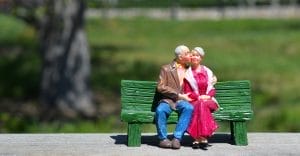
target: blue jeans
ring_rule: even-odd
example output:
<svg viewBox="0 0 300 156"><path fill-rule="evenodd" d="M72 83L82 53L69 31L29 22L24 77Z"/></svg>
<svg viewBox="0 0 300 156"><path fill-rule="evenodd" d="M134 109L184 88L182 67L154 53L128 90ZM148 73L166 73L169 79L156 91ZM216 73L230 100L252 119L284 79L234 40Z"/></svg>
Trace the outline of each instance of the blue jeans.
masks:
<svg viewBox="0 0 300 156"><path fill-rule="evenodd" d="M179 117L174 133L173 132L174 137L180 140L182 139L182 137L184 134L189 125L190 121L193 111L193 107L190 103L186 101L181 100L177 102L176 107L176 112L179 113ZM156 110L155 117L156 126L159 140L162 140L167 138L167 119L173 110L171 108L169 104L163 101L161 102L160 102Z"/></svg>

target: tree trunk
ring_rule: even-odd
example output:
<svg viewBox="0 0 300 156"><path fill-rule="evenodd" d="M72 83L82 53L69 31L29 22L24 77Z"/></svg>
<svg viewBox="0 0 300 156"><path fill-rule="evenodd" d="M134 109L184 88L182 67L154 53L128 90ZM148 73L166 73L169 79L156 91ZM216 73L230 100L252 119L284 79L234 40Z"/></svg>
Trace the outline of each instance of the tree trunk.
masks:
<svg viewBox="0 0 300 156"><path fill-rule="evenodd" d="M84 13L85 7L84 0L49 0L47 6L47 12L41 27L40 28L40 38L41 48L40 50L43 61L43 65L41 79L41 89L40 100L48 114L49 115L57 115L59 114L64 116L73 118L79 115L90 117L94 116L96 111L91 99L91 93L89 85L90 67L90 59L88 45L83 27L84 23ZM51 112L48 110L55 110Z"/></svg>

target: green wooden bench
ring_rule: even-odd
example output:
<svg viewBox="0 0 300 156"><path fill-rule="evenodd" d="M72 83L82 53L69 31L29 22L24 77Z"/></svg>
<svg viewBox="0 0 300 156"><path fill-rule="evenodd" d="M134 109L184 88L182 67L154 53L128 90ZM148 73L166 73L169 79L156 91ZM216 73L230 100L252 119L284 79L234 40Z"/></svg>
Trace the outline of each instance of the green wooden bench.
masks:
<svg viewBox="0 0 300 156"><path fill-rule="evenodd" d="M154 123L154 119L155 109L157 105L160 98L160 94L156 92L156 88L157 82L151 81L121 80L121 102L122 106L121 111L121 120L128 123L127 138L128 146L141 146L141 125L144 124ZM251 106L251 95L250 82L246 80L242 80L240 81L233 81L219 82L215 85L216 91L216 98L219 103L220 107L218 111L213 114L217 121L229 121L230 125L231 135L233 142L237 145L247 145L248 143L247 136L246 121L252 119L253 113ZM175 112L170 115L168 119L168 123L176 123L178 119L178 116Z"/></svg>

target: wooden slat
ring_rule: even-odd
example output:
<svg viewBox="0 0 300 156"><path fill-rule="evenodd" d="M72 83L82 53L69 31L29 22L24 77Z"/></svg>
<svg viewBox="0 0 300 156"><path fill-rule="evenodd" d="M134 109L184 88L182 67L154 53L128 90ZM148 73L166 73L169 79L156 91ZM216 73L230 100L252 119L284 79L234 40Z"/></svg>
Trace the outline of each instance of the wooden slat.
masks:
<svg viewBox="0 0 300 156"><path fill-rule="evenodd" d="M136 88L129 88L131 89L126 88L122 88L121 92L122 96L143 96L147 97L149 96L153 96L155 92L155 88L151 89L147 88L149 89L142 88L144 89ZM250 96L251 92L250 89L230 89L232 90L225 89L221 89L216 91L216 97L229 97L246 96Z"/></svg>
<svg viewBox="0 0 300 156"><path fill-rule="evenodd" d="M219 90L225 90L242 89L249 89L250 87L250 82L247 80L244 80L240 81L234 81L218 82L215 86L216 89ZM126 80L122 80L121 83L121 88L130 89L130 88L143 89L149 89L156 88L156 84L158 83L151 81L144 81Z"/></svg>
<svg viewBox="0 0 300 156"><path fill-rule="evenodd" d="M246 103L250 103L250 100L244 100L240 99L242 100L218 100L220 106L224 105L225 108L227 105L233 104L240 105L238 104L243 105Z"/></svg>
<svg viewBox="0 0 300 156"><path fill-rule="evenodd" d="M127 110L133 110L131 109L142 111L154 111L151 106L150 108L149 105L145 104L137 105L131 104L129 104L125 106L122 106L122 109ZM252 111L251 106L246 105L242 106L231 106L233 105L227 106L225 107L221 105L219 109L223 111L229 111L229 110L233 111L237 110L242 111Z"/></svg>
<svg viewBox="0 0 300 156"><path fill-rule="evenodd" d="M232 107L240 107L249 106L250 109L251 104L250 102L252 101L248 100L231 100L233 101L227 100L219 100L219 104L221 108ZM148 107L151 107L153 103L152 100L145 100L137 99L133 99L127 98L129 99L122 99L122 101L123 105L121 106L125 106L129 105L139 107L139 106L144 107L146 105L148 105Z"/></svg>
<svg viewBox="0 0 300 156"><path fill-rule="evenodd" d="M232 88L246 89L250 88L250 81L246 80L239 80L237 81L232 81L218 82L215 86L215 87L217 90L222 89L234 89Z"/></svg>
<svg viewBox="0 0 300 156"><path fill-rule="evenodd" d="M145 105L137 107L138 106L132 106L128 105L122 108L122 109L126 110L130 110L143 111L152 111L151 107L148 106L150 105Z"/></svg>
<svg viewBox="0 0 300 156"><path fill-rule="evenodd" d="M251 93L250 94L250 90L244 90L246 89L241 90L235 89L237 90L217 90L216 93L216 97L234 97L245 96L249 97ZM144 97L153 96L155 93L155 89L151 90L149 89L145 90L147 89L142 90L138 89L129 89L131 90L126 89L122 89L121 92L122 96L146 96Z"/></svg>
<svg viewBox="0 0 300 156"><path fill-rule="evenodd" d="M250 90L245 90L239 91L241 90L222 90L222 92L221 93L218 89L216 95L217 100L218 99L235 98L250 98ZM153 97L155 93L155 90L143 90L145 91L137 90L139 89L129 91L124 89L121 93L122 93L122 97L139 97L143 98L143 97L147 98L149 97Z"/></svg>
<svg viewBox="0 0 300 156"><path fill-rule="evenodd" d="M123 87L128 88L155 88L157 83L153 81L145 81L129 80L123 80L122 79L121 84L122 89Z"/></svg>
<svg viewBox="0 0 300 156"><path fill-rule="evenodd" d="M125 106L121 109L125 110L129 110L128 111L132 110L139 111L155 111L153 110L152 109L152 108L146 105L141 106L137 107L135 104L135 106L129 105Z"/></svg>
<svg viewBox="0 0 300 156"><path fill-rule="evenodd" d="M145 102L149 102L152 103L153 99L153 97L143 97L139 96L135 97L133 96L131 97L124 97L121 99L123 103L124 102L137 102L137 104Z"/></svg>
<svg viewBox="0 0 300 156"><path fill-rule="evenodd" d="M121 115L121 120L126 122L141 123L153 123L154 121L154 112L146 111L126 111L122 110ZM178 117L177 113L173 112L169 117L168 119L168 123L176 123L178 119Z"/></svg>
<svg viewBox="0 0 300 156"><path fill-rule="evenodd" d="M234 81L229 81L219 82L214 86L218 89L227 89L238 88L242 89L245 88L250 88L250 81L246 80L238 80ZM148 81L130 80L122 80L121 83L121 87L131 87L136 88L134 87L141 88L155 88L157 83L153 81Z"/></svg>
<svg viewBox="0 0 300 156"><path fill-rule="evenodd" d="M153 123L154 119L154 112L146 111L130 111L122 110L121 115L121 120L127 122L146 123ZM253 117L253 113L252 111L246 112L247 111L241 112L235 111L232 111L228 112L217 112L213 113L214 118L219 121L225 120L230 121L242 121L249 120ZM178 114L173 112L168 119L169 124L170 123L174 123L177 122L178 118Z"/></svg>
<svg viewBox="0 0 300 156"><path fill-rule="evenodd" d="M121 108L124 110L128 110L143 111L153 111L151 107L149 107L149 105L142 104L138 106L136 105L131 105L129 104ZM247 111L251 111L251 107L246 105L244 106L233 106L221 107L220 110L225 111L234 110Z"/></svg>
<svg viewBox="0 0 300 156"><path fill-rule="evenodd" d="M252 111L250 110L252 109L247 106L243 107L221 107L220 110L223 111L230 111L234 112L234 110L237 111L249 111L247 112Z"/></svg>
<svg viewBox="0 0 300 156"><path fill-rule="evenodd" d="M126 95L128 93L140 95L138 94L143 94L147 93L145 94L151 93L153 94L154 93L156 88L122 88L123 94Z"/></svg>
<svg viewBox="0 0 300 156"><path fill-rule="evenodd" d="M232 97L243 96L250 96L251 94L251 93L250 89L234 89L230 90L226 89L227 90L223 89L221 90L220 88L220 90L216 90L216 97L229 97L234 96Z"/></svg>

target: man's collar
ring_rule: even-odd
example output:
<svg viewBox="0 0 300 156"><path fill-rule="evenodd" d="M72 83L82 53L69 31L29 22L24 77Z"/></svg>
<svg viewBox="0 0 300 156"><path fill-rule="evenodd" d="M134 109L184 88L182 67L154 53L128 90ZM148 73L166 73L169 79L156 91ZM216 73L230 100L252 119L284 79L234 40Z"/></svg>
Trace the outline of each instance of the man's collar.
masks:
<svg viewBox="0 0 300 156"><path fill-rule="evenodd" d="M180 68L185 69L189 68L189 65L184 65L179 63L174 59L173 63L172 64L172 68Z"/></svg>
<svg viewBox="0 0 300 156"><path fill-rule="evenodd" d="M181 64L180 65L177 61L175 64L176 68L183 69L185 69L185 66Z"/></svg>

